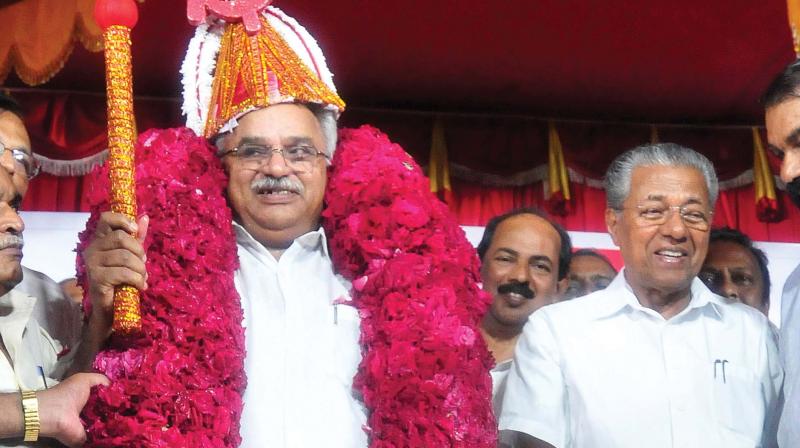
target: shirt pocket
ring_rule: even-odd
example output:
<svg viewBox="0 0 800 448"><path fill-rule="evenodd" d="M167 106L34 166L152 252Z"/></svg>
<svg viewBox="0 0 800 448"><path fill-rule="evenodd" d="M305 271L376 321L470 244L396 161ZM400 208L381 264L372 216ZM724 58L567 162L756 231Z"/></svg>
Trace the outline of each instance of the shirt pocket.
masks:
<svg viewBox="0 0 800 448"><path fill-rule="evenodd" d="M351 306L343 304L334 305L333 346L333 350L335 358L331 366L333 369L332 374L343 384L351 388L351 386L361 360L360 335L360 319L357 309Z"/></svg>
<svg viewBox="0 0 800 448"><path fill-rule="evenodd" d="M765 412L761 390L761 383L753 372L746 368L727 362L716 366L713 389L714 393L714 404L721 445L727 448L745 447L750 448L761 447L761 441L765 416Z"/></svg>

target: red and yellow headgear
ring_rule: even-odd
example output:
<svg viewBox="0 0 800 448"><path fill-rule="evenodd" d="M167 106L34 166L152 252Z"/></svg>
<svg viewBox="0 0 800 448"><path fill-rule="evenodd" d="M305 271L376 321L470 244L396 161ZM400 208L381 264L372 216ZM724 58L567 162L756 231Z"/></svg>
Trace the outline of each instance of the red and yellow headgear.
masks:
<svg viewBox="0 0 800 448"><path fill-rule="evenodd" d="M191 41L182 68L184 91L183 111L187 118L187 126L198 134L207 137L232 130L241 116L251 111L277 104L298 102L319 104L340 114L346 105L338 95L324 57L316 41L300 24L277 8L268 5L269 0L239 1L239 10L230 2L215 0L189 0L189 19L199 25L194 37Z"/></svg>

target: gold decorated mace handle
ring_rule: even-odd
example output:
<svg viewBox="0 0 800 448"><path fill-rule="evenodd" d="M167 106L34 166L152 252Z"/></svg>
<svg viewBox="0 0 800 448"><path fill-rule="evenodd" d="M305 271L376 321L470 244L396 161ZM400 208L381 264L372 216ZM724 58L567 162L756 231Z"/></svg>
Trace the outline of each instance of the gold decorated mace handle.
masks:
<svg viewBox="0 0 800 448"><path fill-rule="evenodd" d="M137 213L135 175L135 150L136 128L133 105L131 50L130 32L138 19L138 10L133 0L98 0L95 5L95 18L104 31L107 95L110 191L111 211L124 215L135 222ZM141 315L139 291L132 286L124 285L116 288L114 294L113 331L128 335L141 330Z"/></svg>

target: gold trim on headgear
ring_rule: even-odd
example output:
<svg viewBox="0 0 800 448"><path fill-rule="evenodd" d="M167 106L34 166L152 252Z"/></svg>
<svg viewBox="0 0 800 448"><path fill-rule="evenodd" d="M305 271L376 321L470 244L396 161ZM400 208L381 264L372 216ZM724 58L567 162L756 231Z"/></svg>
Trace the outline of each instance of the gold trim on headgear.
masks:
<svg viewBox="0 0 800 448"><path fill-rule="evenodd" d="M250 111L282 103L313 103L334 111L337 116L344 110L345 104L337 93L323 55L313 37L293 19L274 7L270 6L258 13L259 27L249 30L241 20L233 20L229 17L220 18L212 15L199 25L187 51L182 69L184 89L183 111L187 118L187 126L200 135L210 137L234 129L238 118Z"/></svg>
<svg viewBox="0 0 800 448"><path fill-rule="evenodd" d="M337 94L330 89L309 69L275 29L262 17L262 28L256 35L249 36L241 22L227 25L221 40L208 116L204 133L207 138L213 136L232 119L252 110L286 102L317 103L336 106L341 113L346 105Z"/></svg>

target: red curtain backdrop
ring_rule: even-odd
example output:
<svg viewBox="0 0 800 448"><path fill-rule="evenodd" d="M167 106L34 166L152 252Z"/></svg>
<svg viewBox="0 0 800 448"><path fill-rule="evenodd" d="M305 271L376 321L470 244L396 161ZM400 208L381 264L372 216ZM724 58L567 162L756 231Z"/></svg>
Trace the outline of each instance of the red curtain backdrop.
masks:
<svg viewBox="0 0 800 448"><path fill-rule="evenodd" d="M452 200L449 205L462 225L483 225L493 216L519 206L544 206L545 194L541 179L514 186L493 186L481 179L463 175L463 170L502 179L543 166L547 163L547 122L523 117L463 116L442 116L451 165L463 167L461 179L454 175ZM94 155L106 149L105 119L105 97L49 91L26 90L12 92L27 111L26 121L35 152L54 160L77 160ZM556 123L563 145L567 166L579 175L600 180L610 160L622 151L651 140L651 129L649 125L582 122ZM753 144L750 128L699 128L663 126L658 129L660 140L680 143L702 152L714 162L721 180L730 180L753 167ZM757 241L800 242L800 213L787 199L783 193L779 193L785 216L781 222L769 224L757 221L753 188L751 184L722 192L713 223L739 228ZM435 115L377 110L354 109L344 114L341 125L354 127L367 122L384 130L422 165L427 165ZM83 177L67 177L42 174L33 181L23 203L23 210L48 211L86 211L84 198L87 186ZM569 231L606 232L604 221L605 195L604 190L571 182L572 198L567 216L557 218ZM139 129L175 127L182 124L178 101L159 99L137 99L135 106ZM778 162L772 158L773 171Z"/></svg>
<svg viewBox="0 0 800 448"><path fill-rule="evenodd" d="M715 227L727 226L739 229L755 240L781 242L800 242L800 212L782 191L778 197L785 214L785 219L777 223L765 223L758 220L755 214L754 190L752 184L742 187L721 192L714 214L713 223ZM518 187L486 187L468 183L454 182L453 199L449 205L462 225L484 225L494 216L518 207L531 206L545 209L544 190L542 183ZM553 217L568 230L592 232L607 232L604 220L605 200L605 192L601 189L594 188L572 182L571 186L573 198L570 204L571 212L565 217Z"/></svg>

